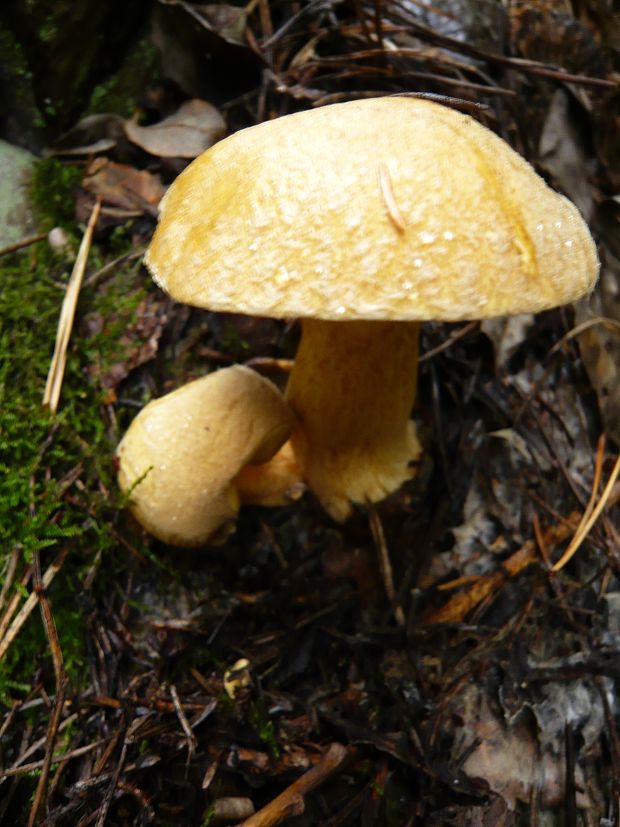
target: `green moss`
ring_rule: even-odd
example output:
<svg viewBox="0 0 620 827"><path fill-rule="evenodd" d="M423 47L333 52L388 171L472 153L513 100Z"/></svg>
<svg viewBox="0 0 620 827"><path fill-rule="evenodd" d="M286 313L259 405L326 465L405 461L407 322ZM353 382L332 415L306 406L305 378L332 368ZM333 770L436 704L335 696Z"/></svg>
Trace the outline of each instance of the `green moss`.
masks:
<svg viewBox="0 0 620 827"><path fill-rule="evenodd" d="M127 358L120 340L121 334L135 320L136 310L146 294L138 263L120 269L97 290L83 289L69 349L58 414L53 417L41 403L55 340L63 293L60 282L66 281L73 262L54 255L43 242L23 253L0 259L0 525L0 579L11 555L17 550L20 562L11 594L24 590L17 584L35 551L39 552L43 572L62 549L71 551L49 591L49 595L67 670L76 683L85 671L85 632L82 608L75 596L81 594L84 577L96 558L114 552L117 547L115 528L119 504L112 458L117 439L113 420L106 419L103 401L108 391L100 381L110 366ZM0 664L0 702L9 704L12 698L25 692L42 661L51 664L39 611L35 610ZM37 205L50 226L67 222L74 206L68 194L77 178L75 170L47 160L37 167L35 186ZM91 250L91 267L98 267L105 255L96 246ZM120 233L110 247L126 248L128 237ZM108 567L102 567L102 578L114 576ZM86 318L99 320L98 326L84 324Z"/></svg>
<svg viewBox="0 0 620 827"><path fill-rule="evenodd" d="M210 804L207 808L205 812L201 823L201 827L210 827L214 823L215 815L215 804Z"/></svg>
<svg viewBox="0 0 620 827"><path fill-rule="evenodd" d="M44 43L49 43L54 41L58 36L58 27L56 21L53 16L48 16L39 28L39 38Z"/></svg>
<svg viewBox="0 0 620 827"><path fill-rule="evenodd" d="M70 232L75 230L73 191L79 185L84 171L76 166L62 163L55 159L45 159L38 162L34 168L32 179L30 196L37 215L44 230L49 230L55 226L61 226Z"/></svg>
<svg viewBox="0 0 620 827"><path fill-rule="evenodd" d="M257 701L251 705L249 713L249 720L256 732L259 738L269 749L276 758L280 755L280 749L277 741L276 732L273 720L269 717L264 705L261 701Z"/></svg>
<svg viewBox="0 0 620 827"><path fill-rule="evenodd" d="M158 52L149 39L145 38L136 44L129 54L118 72L101 83L92 91L90 99L83 114L98 114L102 112L114 113L127 118L133 114L144 91L145 87L157 80L160 76Z"/></svg>

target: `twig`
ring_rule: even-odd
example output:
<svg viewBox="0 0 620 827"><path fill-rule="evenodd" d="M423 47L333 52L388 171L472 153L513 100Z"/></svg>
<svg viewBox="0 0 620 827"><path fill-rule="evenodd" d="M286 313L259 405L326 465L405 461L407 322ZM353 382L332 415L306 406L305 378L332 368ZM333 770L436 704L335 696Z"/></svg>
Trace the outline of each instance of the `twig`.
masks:
<svg viewBox="0 0 620 827"><path fill-rule="evenodd" d="M2 660L12 643L34 608L38 600L37 594L34 590L29 596L8 629L4 637L0 638L0 661ZM59 554L55 560L48 568L42 578L42 585L43 589L47 589L56 575L60 570L68 553L69 549L65 547Z"/></svg>
<svg viewBox="0 0 620 827"><path fill-rule="evenodd" d="M33 553L33 585L34 593L38 597L42 618L51 652L55 676L56 696L53 711L48 725L46 750L28 821L28 827L33 827L37 822L38 814L43 804L47 789L54 749L63 711L68 679L64 667L64 661L50 604L47 598L41 576L39 555L36 549Z"/></svg>
<svg viewBox="0 0 620 827"><path fill-rule="evenodd" d="M371 506L369 510L369 519L371 531L378 554L380 568L384 584L385 591L390 603L394 604L396 593L394 585L393 574L389 553L381 521L375 508ZM405 618L403 610L400 605L396 604L393 609L394 617L399 626L404 626L405 622Z"/></svg>
<svg viewBox="0 0 620 827"><path fill-rule="evenodd" d="M537 544L534 540L528 540L520 549L503 562L500 570L490 575L482 576L467 590L454 595L445 605L424 617L424 623L429 625L445 623L460 623L470 611L495 592L504 584L507 578L515 576L538 559ZM544 537L544 543L547 548L552 545L556 545L569 537L573 530L570 526L562 524L546 531ZM576 523L579 515L575 512L569 517Z"/></svg>
<svg viewBox="0 0 620 827"><path fill-rule="evenodd" d="M427 614L422 621L429 625L444 623L461 623L468 613L495 592L502 587L507 578L514 577L538 559L537 550L541 543L548 550L562 542L575 532L580 516L579 512L573 512L558 525L550 528L536 539L527 541L520 549L503 562L500 570L490 575L482 576L467 590L455 595L443 606ZM613 490L615 479L612 475L605 490L599 503L610 507L620 502L620 486ZM620 456L614 470L620 471ZM550 570L555 572L557 564ZM593 512L592 517L596 519Z"/></svg>
<svg viewBox="0 0 620 827"><path fill-rule="evenodd" d="M128 745L126 736L125 735L118 763L112 775L111 781L105 793L104 800L99 812L95 827L103 827L107 818L107 815L116 789L118 785L120 774L125 764Z"/></svg>
<svg viewBox="0 0 620 827"><path fill-rule="evenodd" d="M558 340L548 352L548 356L555 354L566 342L579 335L586 330L597 325L601 325L615 331L620 332L620 321L610 318L598 316L594 318L588 319L579 324L574 327Z"/></svg>
<svg viewBox="0 0 620 827"><path fill-rule="evenodd" d="M19 546L15 546L7 563L3 575L4 580L0 592L0 611L4 605L8 592L13 583L21 550Z"/></svg>
<svg viewBox="0 0 620 827"><path fill-rule="evenodd" d="M170 684L170 692L176 713L188 743L188 761L190 760L196 749L196 739L190 725L182 705L176 688L174 684Z"/></svg>
<svg viewBox="0 0 620 827"><path fill-rule="evenodd" d="M80 757L113 740L114 736L109 736L83 746L71 750L67 752L53 757L53 763L62 763ZM40 769L44 766L45 758L40 760L12 767L4 770L0 770L0 779L11 777L32 772ZM73 720L78 717L73 715ZM46 740L42 739L43 743Z"/></svg>
<svg viewBox="0 0 620 827"><path fill-rule="evenodd" d="M618 87L618 81L583 75L570 73L558 67L553 67L537 61L507 56L496 53L492 53L450 36L441 34L430 27L417 21L412 14L401 7L397 7L392 11L395 18L402 21L422 39L432 44L491 63L505 66L513 70L567 82L588 86L613 89Z"/></svg>
<svg viewBox="0 0 620 827"><path fill-rule="evenodd" d="M24 761L46 746L48 736L44 736L29 746L15 761L12 766L0 772L0 782L6 777L8 777L19 774L21 767L25 766ZM60 732L75 723L78 717L77 712L68 716L60 725L58 731ZM38 762L32 762L37 764L37 768L42 765L43 759Z"/></svg>
<svg viewBox="0 0 620 827"><path fill-rule="evenodd" d="M77 303L92 239L93 231L101 209L101 199L97 198L80 246L78 254L66 291L61 310L54 352L47 379L43 400L43 405L48 405L52 413L56 413L58 405L65 369L68 345L71 334Z"/></svg>
<svg viewBox="0 0 620 827"><path fill-rule="evenodd" d="M22 598L20 591L16 590L9 601L6 609L0 619L0 647L3 640L12 618ZM20 582L21 589L25 589L31 576L32 570L29 565L23 573ZM2 659L2 652L0 648L0 659Z"/></svg>
<svg viewBox="0 0 620 827"><path fill-rule="evenodd" d="M44 239L47 237L46 232L28 237L0 249L0 257L24 248Z"/></svg>
<svg viewBox="0 0 620 827"><path fill-rule="evenodd" d="M144 255L146 248L144 248L124 254L109 262L95 272L91 274L88 278L84 280L84 287L91 287L98 283L101 279L116 267L124 263L136 260Z"/></svg>
<svg viewBox="0 0 620 827"><path fill-rule="evenodd" d="M565 724L564 734L565 752L565 777L564 800L564 823L565 827L577 827L577 806L575 776L575 750L572 726L568 720Z"/></svg>
<svg viewBox="0 0 620 827"><path fill-rule="evenodd" d="M419 357L419 362L421 363L430 359L436 355L452 346L457 341L473 330L479 323L478 321L472 321L457 330L453 331L444 342L432 349L427 351Z"/></svg>
<svg viewBox="0 0 620 827"><path fill-rule="evenodd" d="M338 743L333 743L328 750L319 764L308 771L292 784L287 789L259 811L239 824L238 827L272 827L293 816L303 814L305 807L304 796L319 786L337 770L344 768L358 754L354 748L347 748Z"/></svg>

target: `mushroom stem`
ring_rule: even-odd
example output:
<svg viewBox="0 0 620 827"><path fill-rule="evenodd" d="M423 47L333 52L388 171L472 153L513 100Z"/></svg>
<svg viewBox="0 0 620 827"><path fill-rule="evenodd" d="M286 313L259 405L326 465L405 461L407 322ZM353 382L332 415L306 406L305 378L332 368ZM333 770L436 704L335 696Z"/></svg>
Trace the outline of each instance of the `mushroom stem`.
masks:
<svg viewBox="0 0 620 827"><path fill-rule="evenodd" d="M381 500L414 474L410 464L419 456L420 448L410 416L416 389L420 324L415 322L335 321L304 319L302 338L286 391L287 400L297 417L298 423L291 440L305 480L334 519L343 520L350 515L353 503L365 504Z"/></svg>
<svg viewBox="0 0 620 827"><path fill-rule="evenodd" d="M274 456L265 463L245 466L234 479L233 483L241 503L245 505L256 505L270 507L286 505L297 500L303 495L305 488L298 463L289 439Z"/></svg>

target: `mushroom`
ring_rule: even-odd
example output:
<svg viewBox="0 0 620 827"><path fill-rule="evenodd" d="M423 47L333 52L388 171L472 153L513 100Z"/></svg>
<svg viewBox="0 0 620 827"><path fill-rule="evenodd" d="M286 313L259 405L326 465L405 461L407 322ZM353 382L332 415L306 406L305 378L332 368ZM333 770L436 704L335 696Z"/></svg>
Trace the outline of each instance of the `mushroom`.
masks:
<svg viewBox="0 0 620 827"><path fill-rule="evenodd" d="M436 319L454 321L538 311L573 301L591 289L599 272L595 245L575 205L551 189L506 142L468 116L424 99L388 97L337 104L276 119L235 133L201 155L173 182L160 206L160 221L145 259L156 282L176 300L215 310L302 320L302 338L285 396L299 420L291 439L305 479L332 516L342 521L350 514L351 504L378 501L410 477L419 446L409 419L415 396L420 321Z"/></svg>
<svg viewBox="0 0 620 827"><path fill-rule="evenodd" d="M236 365L207 375L147 404L133 421L118 447L119 483L121 490L128 495L130 509L139 522L154 536L169 544L188 547L223 540L232 530L241 503L273 505L287 503L301 494L298 469L291 459L289 449L278 452L293 430L294 417L276 386L249 368Z"/></svg>

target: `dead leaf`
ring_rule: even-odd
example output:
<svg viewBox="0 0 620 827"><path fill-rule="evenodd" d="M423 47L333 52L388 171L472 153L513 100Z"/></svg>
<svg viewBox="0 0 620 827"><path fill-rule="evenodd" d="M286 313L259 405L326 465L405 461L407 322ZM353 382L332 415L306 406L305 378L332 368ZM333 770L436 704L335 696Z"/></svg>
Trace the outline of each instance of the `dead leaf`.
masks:
<svg viewBox="0 0 620 827"><path fill-rule="evenodd" d="M543 806L557 806L562 800L564 785L564 764L562 756L540 751L535 735L524 719L520 719L511 726L506 725L492 709L485 696L485 690L472 682L455 700L455 712L462 721L461 739L457 738L455 749L459 754L471 742L478 740L478 744L463 765L463 770L467 775L484 779L492 790L503 798L513 810L518 801L530 802L533 790L538 790ZM579 808L587 808L589 801L586 792L578 792L578 804ZM576 767L576 777L579 788L583 786L583 774L581 768Z"/></svg>
<svg viewBox="0 0 620 827"><path fill-rule="evenodd" d="M575 320L577 325L585 327L578 337L581 355L591 383L597 394L600 412L606 433L620 446L620 257L620 245L618 241L620 226L620 205L607 202L599 208L597 215L597 228L600 242L602 265L600 280L590 297L579 302L576 306Z"/></svg>
<svg viewBox="0 0 620 827"><path fill-rule="evenodd" d="M496 369L505 368L507 362L518 347L522 344L534 322L534 316L530 314L523 314L509 317L485 319L481 322L480 329L492 342L494 346Z"/></svg>
<svg viewBox="0 0 620 827"><path fill-rule="evenodd" d="M113 162L105 158L98 158L91 162L88 167L82 183L84 189L93 194L101 196L103 203L131 211L146 212L155 215L157 206L165 190L159 177L145 170L138 170L130 166Z"/></svg>
<svg viewBox="0 0 620 827"><path fill-rule="evenodd" d="M217 109L206 101L195 98L182 104L176 112L158 123L144 127L131 120L125 122L126 134L130 140L152 155L165 158L177 157L193 159L222 138L226 131L226 123Z"/></svg>
<svg viewBox="0 0 620 827"><path fill-rule="evenodd" d="M226 3L218 4L195 5L183 3L185 10L191 8L193 13L206 28L230 44L241 46L247 46L244 34L247 23L247 13L244 7L237 7Z"/></svg>
<svg viewBox="0 0 620 827"><path fill-rule="evenodd" d="M117 147L118 143L126 141L123 119L119 115L102 113L86 117L80 121L77 125L57 139L44 153L47 157L60 155L67 156L91 155L111 150Z"/></svg>
<svg viewBox="0 0 620 827"><path fill-rule="evenodd" d="M104 389L115 390L123 379L127 377L131 371L154 358L157 352L159 342L166 320L166 300L150 295L136 307L135 316L119 340L119 351L123 355L102 374L98 364L91 365L88 370L91 377L97 378ZM91 336L101 332L105 329L104 319L98 316L86 318L85 322ZM107 319L108 323L115 320Z"/></svg>
<svg viewBox="0 0 620 827"><path fill-rule="evenodd" d="M595 162L587 153L585 145L585 136L581 133L571 108L569 94L563 89L557 89L553 96L539 142L539 163L542 168L552 175L566 195L576 204L586 221L591 219L594 201L593 192L589 177L594 174Z"/></svg>

